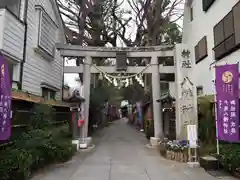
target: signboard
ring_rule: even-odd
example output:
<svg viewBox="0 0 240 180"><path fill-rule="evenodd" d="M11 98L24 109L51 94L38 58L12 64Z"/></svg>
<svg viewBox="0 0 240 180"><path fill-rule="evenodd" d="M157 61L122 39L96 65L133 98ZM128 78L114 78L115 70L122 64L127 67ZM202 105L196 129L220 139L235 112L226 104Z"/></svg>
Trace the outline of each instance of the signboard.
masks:
<svg viewBox="0 0 240 180"><path fill-rule="evenodd" d="M187 140L188 138L190 148L196 148L197 146L197 139L198 141L197 134L197 126L195 125L187 125Z"/></svg>
<svg viewBox="0 0 240 180"><path fill-rule="evenodd" d="M187 139L190 141L197 141L198 137L197 139L197 129L196 125L187 125Z"/></svg>
<svg viewBox="0 0 240 180"><path fill-rule="evenodd" d="M8 67L8 65L6 61L3 56L0 56L0 65L1 69L0 74L0 140L8 140L11 135L11 93L11 84L9 76Z"/></svg>
<svg viewBox="0 0 240 180"><path fill-rule="evenodd" d="M238 93L239 81L238 64L234 64L230 65L216 66L216 91L217 111L217 115L216 120L218 136L217 138L220 140L231 142L235 142L239 141L239 124L239 102Z"/></svg>

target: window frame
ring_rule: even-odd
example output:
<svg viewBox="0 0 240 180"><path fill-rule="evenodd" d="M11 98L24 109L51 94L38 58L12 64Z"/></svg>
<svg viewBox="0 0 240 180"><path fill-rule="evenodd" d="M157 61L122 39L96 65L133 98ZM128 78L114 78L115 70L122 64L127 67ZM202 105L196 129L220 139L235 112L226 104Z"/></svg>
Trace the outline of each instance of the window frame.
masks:
<svg viewBox="0 0 240 180"><path fill-rule="evenodd" d="M49 96L50 100L56 100L56 91L50 90L49 91Z"/></svg>
<svg viewBox="0 0 240 180"><path fill-rule="evenodd" d="M192 22L194 20L193 11L193 7L191 5L190 10L190 21Z"/></svg>
<svg viewBox="0 0 240 180"><path fill-rule="evenodd" d="M42 88L42 96L44 100L49 100L49 93L47 88L43 87Z"/></svg>
<svg viewBox="0 0 240 180"><path fill-rule="evenodd" d="M234 14L233 9L237 4L238 6L240 2L238 2L232 9L232 10L227 13L213 28L214 40L214 46L213 50L215 54L215 60L217 61L225 57L238 49L239 49L239 44L236 43L235 36L236 32L234 18ZM232 14L230 19L228 19L230 21L232 21L232 33L229 33L227 36L225 31L226 29L226 25L223 24L227 22L227 18L229 18L230 13L231 14ZM218 40L216 36L216 33L217 35L218 31L216 31L217 26L221 25L219 24L222 24L221 31L222 31L222 35L218 35L219 37L223 36L223 39ZM229 28L229 25L228 26Z"/></svg>
<svg viewBox="0 0 240 180"><path fill-rule="evenodd" d="M41 90L42 88L42 96L44 99L45 100L56 100L56 94L57 92L53 90L46 87L42 87Z"/></svg>
<svg viewBox="0 0 240 180"><path fill-rule="evenodd" d="M195 54L195 60L196 64L197 64L207 57L208 55L208 47L207 40L207 36L205 36L202 38L201 39L194 48ZM200 50L199 50L201 43L204 43L205 53L201 54Z"/></svg>
<svg viewBox="0 0 240 180"><path fill-rule="evenodd" d="M40 49L36 49L37 52L41 51L40 52L41 55L43 50L44 54L45 52L44 57L46 53L47 56L45 57L48 59L54 60L53 59L55 56L55 51L54 53L55 45L53 45L52 50L52 52L51 52L43 46L41 42L42 30L43 16L45 15L47 17L47 21L49 21L53 24L49 25L49 26L53 25L55 28L56 29L54 34L55 38L57 38L57 34L58 26L50 16L45 10L42 6L38 5L37 6L36 4L35 9L39 11L38 14L39 12L37 35L37 47Z"/></svg>

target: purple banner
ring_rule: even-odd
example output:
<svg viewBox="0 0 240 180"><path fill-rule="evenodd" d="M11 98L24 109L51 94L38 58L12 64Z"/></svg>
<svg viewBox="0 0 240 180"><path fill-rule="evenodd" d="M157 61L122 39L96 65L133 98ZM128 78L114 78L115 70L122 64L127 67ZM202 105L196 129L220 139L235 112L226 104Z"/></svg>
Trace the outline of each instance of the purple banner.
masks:
<svg viewBox="0 0 240 180"><path fill-rule="evenodd" d="M239 81L238 64L234 64L230 65L216 66L216 90L217 112L217 127L218 137L216 137L220 140L231 142L236 142L240 140L239 131L239 104L238 91Z"/></svg>
<svg viewBox="0 0 240 180"><path fill-rule="evenodd" d="M1 57L0 55L0 68L1 66L0 75L0 140L8 140L11 135L11 84L9 76L8 66L7 62L2 55Z"/></svg>

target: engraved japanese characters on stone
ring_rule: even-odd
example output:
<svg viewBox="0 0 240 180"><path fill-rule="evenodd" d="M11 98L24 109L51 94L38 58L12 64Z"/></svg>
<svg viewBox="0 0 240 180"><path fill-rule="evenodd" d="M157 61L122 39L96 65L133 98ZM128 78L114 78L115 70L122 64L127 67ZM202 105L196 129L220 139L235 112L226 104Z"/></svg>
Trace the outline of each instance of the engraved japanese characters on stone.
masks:
<svg viewBox="0 0 240 180"><path fill-rule="evenodd" d="M181 63L181 67L184 68L191 68L192 66L190 58L190 52L191 51L187 50L184 49L181 54L182 58L183 58Z"/></svg>

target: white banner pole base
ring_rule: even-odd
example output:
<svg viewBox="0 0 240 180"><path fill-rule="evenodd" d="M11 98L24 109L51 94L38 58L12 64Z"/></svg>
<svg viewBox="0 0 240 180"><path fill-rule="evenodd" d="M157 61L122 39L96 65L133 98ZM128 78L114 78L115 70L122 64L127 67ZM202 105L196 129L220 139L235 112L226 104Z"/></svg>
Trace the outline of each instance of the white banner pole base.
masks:
<svg viewBox="0 0 240 180"><path fill-rule="evenodd" d="M191 168L199 168L200 167L200 163L198 162L187 162L188 166Z"/></svg>

